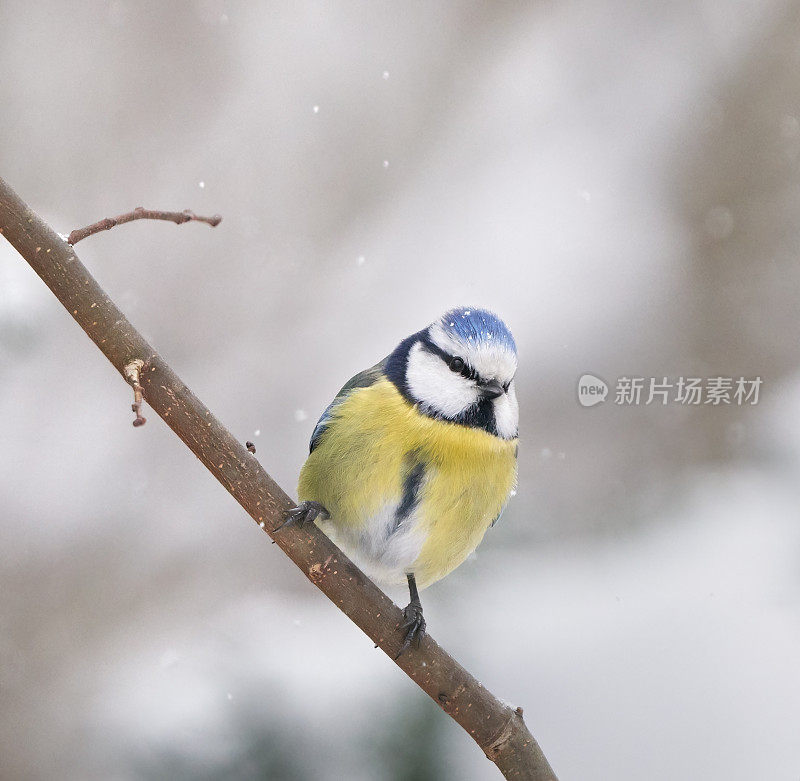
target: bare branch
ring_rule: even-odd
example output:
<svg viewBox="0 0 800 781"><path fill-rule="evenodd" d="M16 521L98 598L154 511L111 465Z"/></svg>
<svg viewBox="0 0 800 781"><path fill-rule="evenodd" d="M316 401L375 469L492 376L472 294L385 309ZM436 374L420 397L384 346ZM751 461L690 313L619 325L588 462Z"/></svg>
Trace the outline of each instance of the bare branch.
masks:
<svg viewBox="0 0 800 781"><path fill-rule="evenodd" d="M400 648L402 612L314 525L275 532L293 502L245 449L202 404L124 316L89 273L68 245L0 179L0 231L38 274L117 370L131 383L126 367L138 363L138 382L148 403L259 525L319 589L392 659ZM476 741L507 778L529 781L555 781L555 774L522 719L522 711L499 701L427 635L419 647L394 662Z"/></svg>
<svg viewBox="0 0 800 781"><path fill-rule="evenodd" d="M106 218L83 228L72 230L67 239L67 243L74 246L78 242L87 237L97 233L131 221L142 219L170 221L180 225L190 221L196 221L206 223L215 228L222 220L221 215L214 215L210 217L198 216L188 209L181 212L173 212L157 210L149 210L142 207L136 207L136 209L113 218Z"/></svg>

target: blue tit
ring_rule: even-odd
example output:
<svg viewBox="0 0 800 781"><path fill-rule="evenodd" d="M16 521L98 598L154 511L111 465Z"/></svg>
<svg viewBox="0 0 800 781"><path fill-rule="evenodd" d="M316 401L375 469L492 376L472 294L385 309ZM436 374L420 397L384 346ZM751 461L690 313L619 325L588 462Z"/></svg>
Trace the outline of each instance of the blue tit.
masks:
<svg viewBox="0 0 800 781"><path fill-rule="evenodd" d="M298 493L302 504L288 512L286 523L317 523L369 577L385 584L408 583L411 601L404 611L404 639L400 654L426 634L419 590L443 578L466 559L500 515L516 483L517 465L518 409L514 384L518 353L512 334L500 318L485 309L455 308L424 329L403 340L387 358L349 380L320 417L310 440L310 453L300 473Z"/></svg>

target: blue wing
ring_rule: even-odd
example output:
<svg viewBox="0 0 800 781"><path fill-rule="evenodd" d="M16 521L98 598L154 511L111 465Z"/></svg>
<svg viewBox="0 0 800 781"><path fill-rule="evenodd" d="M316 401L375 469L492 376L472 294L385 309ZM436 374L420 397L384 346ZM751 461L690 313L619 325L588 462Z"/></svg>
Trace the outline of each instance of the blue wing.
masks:
<svg viewBox="0 0 800 781"><path fill-rule="evenodd" d="M309 452L312 452L319 443L321 438L331 422L336 407L351 393L356 389L368 387L372 385L384 376L384 366L386 359L352 377L339 391L329 406L325 409L315 427L310 440Z"/></svg>

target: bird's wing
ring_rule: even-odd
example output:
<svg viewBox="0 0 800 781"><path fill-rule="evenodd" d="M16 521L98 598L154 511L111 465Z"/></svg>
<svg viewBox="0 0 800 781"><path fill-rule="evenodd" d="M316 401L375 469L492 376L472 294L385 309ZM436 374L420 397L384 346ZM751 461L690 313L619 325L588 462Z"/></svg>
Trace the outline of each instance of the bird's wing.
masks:
<svg viewBox="0 0 800 781"><path fill-rule="evenodd" d="M309 452L312 452L319 443L331 420L336 406L342 402L346 397L356 389L368 387L372 385L384 376L384 367L386 358L377 364L355 375L341 388L329 406L325 409L315 427L310 440Z"/></svg>

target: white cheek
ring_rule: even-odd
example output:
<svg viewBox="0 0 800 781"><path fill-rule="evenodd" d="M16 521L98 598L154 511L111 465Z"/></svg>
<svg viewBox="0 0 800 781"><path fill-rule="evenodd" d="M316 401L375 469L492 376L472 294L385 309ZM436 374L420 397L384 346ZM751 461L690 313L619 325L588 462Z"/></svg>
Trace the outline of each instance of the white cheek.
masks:
<svg viewBox="0 0 800 781"><path fill-rule="evenodd" d="M411 394L421 405L441 414L446 417L455 417L477 401L478 393L473 382L451 371L441 358L424 350L421 344L416 344L410 349L406 377Z"/></svg>
<svg viewBox="0 0 800 781"><path fill-rule="evenodd" d="M494 403L495 420L498 433L501 437L508 439L516 436L518 429L518 404L514 387L514 383L512 382L507 393L497 398Z"/></svg>

